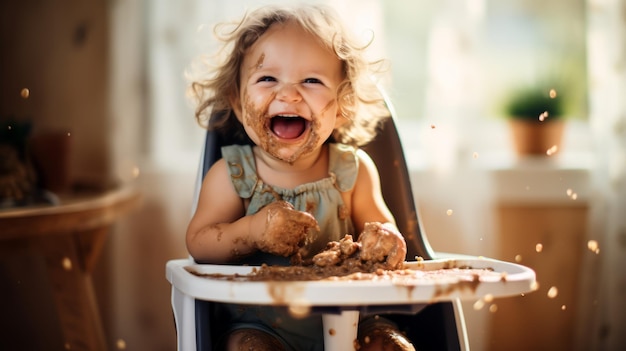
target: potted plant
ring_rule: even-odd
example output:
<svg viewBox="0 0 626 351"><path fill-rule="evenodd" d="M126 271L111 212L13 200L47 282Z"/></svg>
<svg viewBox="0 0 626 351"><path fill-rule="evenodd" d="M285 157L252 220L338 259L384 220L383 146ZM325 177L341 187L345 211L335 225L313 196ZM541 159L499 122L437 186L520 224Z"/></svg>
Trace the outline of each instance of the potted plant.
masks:
<svg viewBox="0 0 626 351"><path fill-rule="evenodd" d="M518 155L551 155L557 152L560 147L564 128L565 105L562 91L556 88L545 88L533 86L527 86L514 90L504 102L504 113L510 120L513 144Z"/></svg>

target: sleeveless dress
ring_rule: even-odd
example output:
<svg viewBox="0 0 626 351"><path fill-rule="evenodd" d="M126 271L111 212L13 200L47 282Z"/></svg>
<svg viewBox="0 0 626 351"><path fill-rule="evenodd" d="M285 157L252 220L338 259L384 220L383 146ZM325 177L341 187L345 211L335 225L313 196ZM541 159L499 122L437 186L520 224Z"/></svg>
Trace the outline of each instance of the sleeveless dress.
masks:
<svg viewBox="0 0 626 351"><path fill-rule="evenodd" d="M292 204L296 210L309 212L317 219L320 229L320 234L308 249L311 256L324 249L328 241L338 241L346 234L354 234L354 227L340 193L350 191L355 185L358 168L357 151L354 147L330 142L328 146L329 158L329 176L317 181L300 185L291 190L266 184L258 177L251 145L230 145L222 148L222 156L226 161L232 183L239 196L250 201L246 214L254 214L264 206L277 200L277 197ZM295 318L289 315L286 308L279 307L255 306L228 304L216 304L214 312L219 321L229 325L225 332L243 328L255 328L274 335L290 350L323 350L323 335L321 315L315 314L305 318ZM241 260L237 264L259 265L263 263L271 265L288 265L290 259L266 253L258 252Z"/></svg>

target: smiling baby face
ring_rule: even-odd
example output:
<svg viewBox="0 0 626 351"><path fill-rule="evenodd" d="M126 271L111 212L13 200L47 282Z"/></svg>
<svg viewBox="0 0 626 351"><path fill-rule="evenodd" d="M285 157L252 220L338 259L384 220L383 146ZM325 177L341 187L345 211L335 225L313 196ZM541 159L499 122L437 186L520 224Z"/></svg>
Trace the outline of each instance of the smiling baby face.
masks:
<svg viewBox="0 0 626 351"><path fill-rule="evenodd" d="M342 63L332 51L325 47L312 35L293 22L273 24L254 44L246 54L241 69L240 96L233 103L235 113L251 139L274 158L291 163L303 156L317 151L343 120L338 118L337 89L343 79Z"/></svg>

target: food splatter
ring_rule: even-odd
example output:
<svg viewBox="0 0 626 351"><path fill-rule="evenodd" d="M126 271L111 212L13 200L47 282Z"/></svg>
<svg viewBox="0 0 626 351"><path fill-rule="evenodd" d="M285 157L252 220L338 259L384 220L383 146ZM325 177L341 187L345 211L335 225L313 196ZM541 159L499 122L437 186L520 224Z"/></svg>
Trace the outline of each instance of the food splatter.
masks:
<svg viewBox="0 0 626 351"><path fill-rule="evenodd" d="M72 270L72 262L68 257L64 257L62 261L62 265L65 270L68 271Z"/></svg>
<svg viewBox="0 0 626 351"><path fill-rule="evenodd" d="M574 192L571 188L568 188L566 191L567 196L571 198L572 200L576 200L578 195L576 194L578 193Z"/></svg>
<svg viewBox="0 0 626 351"><path fill-rule="evenodd" d="M295 318L303 318L307 316L311 313L311 304L306 301L302 300L299 300L295 301L289 305L288 311L291 316Z"/></svg>
<svg viewBox="0 0 626 351"><path fill-rule="evenodd" d="M138 178L140 174L140 170L138 166L134 166L131 171L132 176L134 179Z"/></svg>
<svg viewBox="0 0 626 351"><path fill-rule="evenodd" d="M600 250L599 245L597 241L592 239L588 241L587 246L589 250L597 254L599 254Z"/></svg>
<svg viewBox="0 0 626 351"><path fill-rule="evenodd" d="M548 156L552 156L554 154L558 151L558 147L557 145L553 145L553 146L549 148L546 152L546 153Z"/></svg>
<svg viewBox="0 0 626 351"><path fill-rule="evenodd" d="M549 92L549 97L553 99L557 97L557 93L555 89L551 89Z"/></svg>
<svg viewBox="0 0 626 351"><path fill-rule="evenodd" d="M552 286L548 291L547 296L552 299L557 297L558 295L558 288L554 286Z"/></svg>

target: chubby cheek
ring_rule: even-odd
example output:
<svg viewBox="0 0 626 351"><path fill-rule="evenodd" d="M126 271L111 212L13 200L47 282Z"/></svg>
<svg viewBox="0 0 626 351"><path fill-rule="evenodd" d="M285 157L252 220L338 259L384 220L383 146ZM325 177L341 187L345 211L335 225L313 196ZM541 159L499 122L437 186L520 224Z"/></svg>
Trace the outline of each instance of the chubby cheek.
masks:
<svg viewBox="0 0 626 351"><path fill-rule="evenodd" d="M253 99L245 90L241 101L243 102L242 121L246 130L255 143L260 144L265 144L270 136L270 134L266 127L269 106L276 94L272 93L269 97Z"/></svg>
<svg viewBox="0 0 626 351"><path fill-rule="evenodd" d="M319 129L318 133L324 138L332 134L333 130L341 125L343 119L338 116L339 111L336 99L331 99L326 105L320 112L316 117L318 123L315 123Z"/></svg>

